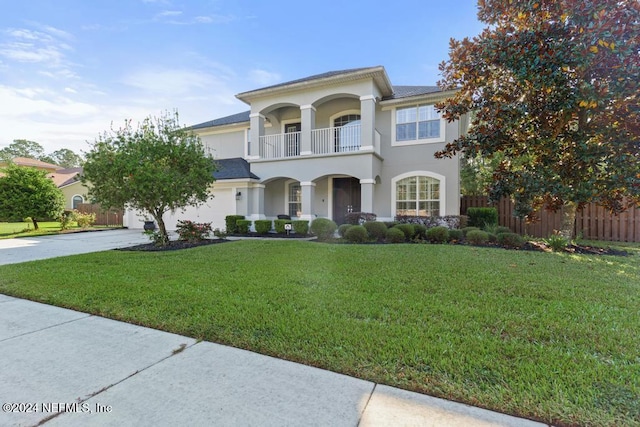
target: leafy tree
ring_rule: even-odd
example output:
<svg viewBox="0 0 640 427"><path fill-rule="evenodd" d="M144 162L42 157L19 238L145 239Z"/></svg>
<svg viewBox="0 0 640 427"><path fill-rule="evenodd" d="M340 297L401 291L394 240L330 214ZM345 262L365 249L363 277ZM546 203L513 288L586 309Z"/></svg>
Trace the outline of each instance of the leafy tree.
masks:
<svg viewBox="0 0 640 427"><path fill-rule="evenodd" d="M467 196L483 196L487 194L492 182L493 172L499 164L500 160L503 156L497 155L490 159L486 159L478 155L471 157L465 154L461 159L460 178L461 194Z"/></svg>
<svg viewBox="0 0 640 427"><path fill-rule="evenodd" d="M58 218L64 210L65 200L61 190L56 187L52 180L47 177L47 172L32 168L10 165L4 171L4 176L0 177L0 218L7 220L21 220L27 217L31 217L36 231L38 227L38 220L44 218Z"/></svg>
<svg viewBox="0 0 640 427"><path fill-rule="evenodd" d="M90 196L105 208L121 208L125 205L140 210L154 218L158 225L161 239L164 244L168 243L168 237L163 217L166 212L204 203L210 197L209 186L213 183L215 167L213 160L205 153L204 148L198 136L179 125L178 114L166 113L158 119L150 116L135 128L131 126L131 121L126 121L123 128L106 132L99 136L86 156L86 161L81 179L83 183L91 183Z"/></svg>
<svg viewBox="0 0 640 427"><path fill-rule="evenodd" d="M479 155L490 160L499 154L503 156L494 172L489 195L494 201L506 195L514 198L516 215L530 218L535 210L545 205L552 210L564 209L562 233L570 237L577 207L589 202L596 202L616 213L640 201L640 176L638 166L640 158L640 4L635 0L520 0L515 2L499 0L480 0L478 18L489 25L478 37L450 42L450 59L439 66L444 78L438 84L445 90L458 89L455 96L439 105L446 119L453 120L471 111L475 112L469 132L438 153L436 157L449 157L460 151L471 157Z"/></svg>
<svg viewBox="0 0 640 427"><path fill-rule="evenodd" d="M39 159L44 156L44 148L37 142L24 139L15 139L10 145L0 150L0 161L4 161L6 162L16 157L24 157L28 158Z"/></svg>
<svg viewBox="0 0 640 427"><path fill-rule="evenodd" d="M55 151L48 156L51 163L56 164L65 168L71 168L78 167L82 166L83 162L83 158L70 149L64 148ZM39 159L45 161L43 158Z"/></svg>

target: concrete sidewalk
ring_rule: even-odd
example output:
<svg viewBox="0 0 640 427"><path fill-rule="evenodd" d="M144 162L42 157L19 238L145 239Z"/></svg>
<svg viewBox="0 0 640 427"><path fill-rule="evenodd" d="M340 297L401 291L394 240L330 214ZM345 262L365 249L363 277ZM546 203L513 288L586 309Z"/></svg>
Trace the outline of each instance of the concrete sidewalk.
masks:
<svg viewBox="0 0 640 427"><path fill-rule="evenodd" d="M0 295L0 405L0 425L95 426L221 425L226 426L264 425L379 426L543 426L538 423L369 382L339 374L238 349L111 320L74 311Z"/></svg>
<svg viewBox="0 0 640 427"><path fill-rule="evenodd" d="M63 256L94 252L126 247L150 242L148 237L143 234L141 230L117 229L64 234L6 239L0 239L0 265L17 263Z"/></svg>

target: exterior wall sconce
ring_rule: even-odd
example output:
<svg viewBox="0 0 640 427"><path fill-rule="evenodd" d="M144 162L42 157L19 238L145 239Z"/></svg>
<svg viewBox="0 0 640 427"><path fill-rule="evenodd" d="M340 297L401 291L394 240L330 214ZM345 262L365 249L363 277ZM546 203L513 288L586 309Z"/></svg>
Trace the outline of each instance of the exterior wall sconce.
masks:
<svg viewBox="0 0 640 427"><path fill-rule="evenodd" d="M239 191L238 191L235 196L236 201L237 200L240 200L242 196L242 193Z"/></svg>

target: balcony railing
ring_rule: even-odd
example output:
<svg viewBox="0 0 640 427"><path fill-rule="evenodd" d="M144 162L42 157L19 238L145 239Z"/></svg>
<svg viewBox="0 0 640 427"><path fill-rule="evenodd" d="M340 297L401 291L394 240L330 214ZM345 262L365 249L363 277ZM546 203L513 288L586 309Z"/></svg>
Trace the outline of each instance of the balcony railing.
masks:
<svg viewBox="0 0 640 427"><path fill-rule="evenodd" d="M311 130L311 155L327 155L354 152L360 151L362 146L360 125L345 125L347 126L318 129ZM258 157L262 159L280 159L300 156L301 144L301 132L290 133L260 136ZM376 131L374 136L375 140L371 145L375 145L375 151L379 153L380 141L379 143L380 134Z"/></svg>
<svg viewBox="0 0 640 427"><path fill-rule="evenodd" d="M259 157L267 159L273 159L300 156L300 136L301 132L293 132L289 133L263 136L260 137L259 152Z"/></svg>

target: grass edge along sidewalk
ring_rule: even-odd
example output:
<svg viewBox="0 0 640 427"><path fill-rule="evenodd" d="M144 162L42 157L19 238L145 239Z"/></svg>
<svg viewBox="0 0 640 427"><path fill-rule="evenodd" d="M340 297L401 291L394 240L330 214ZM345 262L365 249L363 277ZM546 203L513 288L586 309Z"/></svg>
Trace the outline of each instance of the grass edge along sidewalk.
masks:
<svg viewBox="0 0 640 427"><path fill-rule="evenodd" d="M243 241L158 254L114 251L34 262L26 269L17 265L0 266L0 292L246 349L370 380L556 425L640 425L640 317L640 266L638 253L625 257L556 254L444 245L342 245L305 242Z"/></svg>

